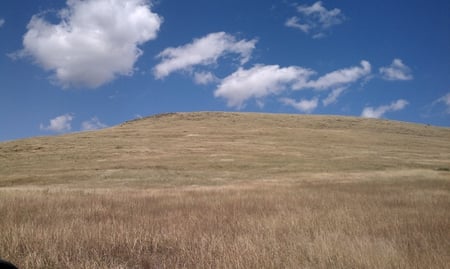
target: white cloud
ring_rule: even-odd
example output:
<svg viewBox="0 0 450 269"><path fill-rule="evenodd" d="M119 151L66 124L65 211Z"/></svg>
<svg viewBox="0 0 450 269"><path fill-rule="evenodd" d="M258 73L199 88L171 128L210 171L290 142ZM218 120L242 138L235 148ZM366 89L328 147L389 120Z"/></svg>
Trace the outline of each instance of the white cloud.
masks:
<svg viewBox="0 0 450 269"><path fill-rule="evenodd" d="M82 131L96 130L108 127L107 125L101 122L100 121L97 117L94 117L90 119L90 120L82 122L81 127Z"/></svg>
<svg viewBox="0 0 450 269"><path fill-rule="evenodd" d="M450 92L445 95L441 97L435 101L433 102L433 106L434 105L438 103L442 103L447 107L446 111L449 115L450 113Z"/></svg>
<svg viewBox="0 0 450 269"><path fill-rule="evenodd" d="M299 20L301 20L297 17L295 16L290 18L286 21L285 26L289 26L288 27L300 29L302 31L306 33L308 33L312 27L312 26L307 24L303 24L299 23Z"/></svg>
<svg viewBox="0 0 450 269"><path fill-rule="evenodd" d="M5 24L5 20L1 18L0 19L0 28Z"/></svg>
<svg viewBox="0 0 450 269"><path fill-rule="evenodd" d="M337 87L341 87L348 84L355 82L360 79L367 76L371 73L371 64L367 61L363 60L361 63L361 67L358 66L337 70L329 73L321 77L314 81L310 81L304 84L299 84L295 85L295 89L311 88L319 90L324 90Z"/></svg>
<svg viewBox="0 0 450 269"><path fill-rule="evenodd" d="M413 79L413 75L411 73L411 69L402 62L402 60L398 59L394 59L391 65L387 67L383 67L379 69L379 71L383 79L390 80L411 80Z"/></svg>
<svg viewBox="0 0 450 269"><path fill-rule="evenodd" d="M219 80L215 75L210 72L195 72L194 77L194 79L195 83L201 85L205 85L219 81Z"/></svg>
<svg viewBox="0 0 450 269"><path fill-rule="evenodd" d="M438 99L439 101L444 103L445 105L450 106L450 92Z"/></svg>
<svg viewBox="0 0 450 269"><path fill-rule="evenodd" d="M340 9L335 8L328 11L323 5L321 1L319 1L310 6L306 5L301 5L297 6L297 11L299 14L299 16L295 16L290 18L286 21L285 26L295 28L300 30L307 34L312 34L314 38L320 38L325 36L324 31L335 25L341 24L345 18Z"/></svg>
<svg viewBox="0 0 450 269"><path fill-rule="evenodd" d="M30 56L46 70L54 72L53 80L64 86L84 86L95 88L114 79L117 75L129 75L133 73L134 65L142 53L138 46L156 37L162 21L161 17L151 11L149 1L143 0L67 0L67 8L60 10L58 14L60 20L59 24L53 24L45 19L42 14L33 16L27 27L28 30L23 39L24 49L17 54L21 56Z"/></svg>
<svg viewBox="0 0 450 269"><path fill-rule="evenodd" d="M333 90L331 92L322 102L324 106L327 106L331 104L336 103L339 96L344 92L346 88L345 87L341 87Z"/></svg>
<svg viewBox="0 0 450 269"><path fill-rule="evenodd" d="M308 69L295 66L293 66L282 68L277 65L257 65L250 69L246 69L240 68L235 72L224 79L222 81L214 93L215 97L221 97L227 99L228 106L240 108L244 105L245 101L251 98L261 99L269 95L275 95L296 84L304 84L307 80L314 72Z"/></svg>
<svg viewBox="0 0 450 269"><path fill-rule="evenodd" d="M72 128L71 123L74 118L71 114L65 114L50 120L50 122L48 126L44 126L43 124L40 125L40 129L45 131L49 131L61 133L67 132L71 131Z"/></svg>
<svg viewBox="0 0 450 269"><path fill-rule="evenodd" d="M385 113L389 112L398 111L403 109L409 104L406 100L400 99L388 105L386 105L380 106L376 108L370 107L365 107L361 113L361 117L370 118L381 118Z"/></svg>
<svg viewBox="0 0 450 269"><path fill-rule="evenodd" d="M293 99L289 98L281 98L279 99L283 104L291 106L298 110L306 113L310 113L315 109L317 108L318 104L318 98L314 98L310 100L305 99L301 99L301 100L297 102Z"/></svg>
<svg viewBox="0 0 450 269"><path fill-rule="evenodd" d="M224 32L217 32L198 39L194 39L193 42L179 47L169 47L162 51L157 57L161 59L161 61L154 69L154 76L159 79L163 78L176 71L184 70L188 70L196 65L208 65L216 63L219 58L228 54L238 54L240 57L240 63L243 64L249 60L256 43L256 39L250 40L238 40L233 36Z"/></svg>
<svg viewBox="0 0 450 269"><path fill-rule="evenodd" d="M324 75L315 80L310 80L310 77L316 73L308 68L293 66L283 68L277 65L257 65L249 69L240 68L235 72L222 80L215 92L215 96L225 98L229 107L233 107L240 108L245 105L245 101L251 98L260 99L270 95L277 95L286 89L293 90L311 89L318 90L333 90L323 102L325 106L335 102L340 95L350 84L368 76L371 72L371 66L369 62L365 61L361 61L361 66L356 66L337 70Z"/></svg>

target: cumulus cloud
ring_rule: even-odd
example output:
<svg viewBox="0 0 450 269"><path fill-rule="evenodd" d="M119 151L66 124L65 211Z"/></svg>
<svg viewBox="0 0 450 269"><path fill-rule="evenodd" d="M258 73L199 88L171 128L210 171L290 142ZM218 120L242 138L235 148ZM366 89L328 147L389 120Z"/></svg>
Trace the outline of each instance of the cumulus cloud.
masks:
<svg viewBox="0 0 450 269"><path fill-rule="evenodd" d="M412 80L413 76L409 67L402 62L402 60L398 59L394 59L391 65L387 67L383 67L379 69L379 71L383 79L392 81L395 80Z"/></svg>
<svg viewBox="0 0 450 269"><path fill-rule="evenodd" d="M2 18L0 18L0 28L5 24L5 20Z"/></svg>
<svg viewBox="0 0 450 269"><path fill-rule="evenodd" d="M314 98L310 100L304 99L302 99L299 101L298 102L293 99L289 98L281 98L279 99L283 104L291 106L298 110L302 112L309 113L310 113L315 109L317 108L318 104L318 98Z"/></svg>
<svg viewBox="0 0 450 269"><path fill-rule="evenodd" d="M307 80L314 72L308 69L295 66L285 67L284 68L277 65L257 65L249 69L240 68L235 72L222 80L214 94L217 97L225 98L227 101L227 105L231 107L241 108L248 99L253 98L260 99L270 95L276 95L288 88L292 88L293 84L304 84Z"/></svg>
<svg viewBox="0 0 450 269"><path fill-rule="evenodd" d="M45 69L53 73L52 78L58 83L64 86L83 86L94 88L110 81L119 75L129 75L133 73L134 65L142 53L138 46L157 37L157 33L162 22L162 18L151 11L149 2L145 0L67 0L67 7L58 12L59 23L53 24L44 17L45 13L33 16L27 27L27 31L23 39L23 49L18 55L31 57L34 61Z"/></svg>
<svg viewBox="0 0 450 269"><path fill-rule="evenodd" d="M336 103L338 98L346 89L345 87L341 87L343 88L338 88L331 91L328 95L322 102L324 106L328 106L328 105Z"/></svg>
<svg viewBox="0 0 450 269"><path fill-rule="evenodd" d="M240 63L243 64L249 60L256 43L256 39L250 40L238 40L233 36L224 32L217 32L198 39L194 39L191 43L177 47L171 47L167 48L158 54L157 58L161 58L161 62L154 68L154 76L159 79L163 78L176 71L184 70L188 70L194 66L199 65L203 65L204 66L216 63L219 58L229 54L238 54L240 59Z"/></svg>
<svg viewBox="0 0 450 269"><path fill-rule="evenodd" d="M340 9L336 8L328 10L324 7L321 1L319 1L310 6L306 5L301 5L297 6L297 11L299 14L299 16L294 16L290 18L285 22L285 26L298 29L302 31L307 34L312 34L313 38L319 38L325 36L325 31L335 25L341 24L344 21L345 17Z"/></svg>
<svg viewBox="0 0 450 269"><path fill-rule="evenodd" d="M219 78L218 78L213 74L210 72L195 72L194 76L194 80L196 84L203 85L205 85L219 81Z"/></svg>
<svg viewBox="0 0 450 269"><path fill-rule="evenodd" d="M50 120L49 125L46 126L42 124L40 124L40 129L44 131L49 131L53 132L62 133L71 131L72 128L71 123L74 118L74 116L70 114L65 114Z"/></svg>
<svg viewBox="0 0 450 269"><path fill-rule="evenodd" d="M371 66L369 62L362 60L360 66L356 66L337 70L324 75L315 80L311 80L311 77L317 73L313 70L297 66L281 67L277 65L257 65L249 69L240 68L235 72L222 80L215 92L215 96L227 99L228 106L239 108L243 107L246 101L251 98L255 98L258 102L263 98L272 95L277 95L286 90L300 90L304 89L323 90L333 90L322 103L326 106L337 101L337 99L350 84L366 77L371 73Z"/></svg>
<svg viewBox="0 0 450 269"><path fill-rule="evenodd" d="M337 87L341 87L357 81L367 76L371 73L371 64L367 61L363 60L360 67L356 66L348 68L340 69L329 73L313 81L309 81L304 84L297 84L296 89L308 88L312 88L318 90L324 90Z"/></svg>
<svg viewBox="0 0 450 269"><path fill-rule="evenodd" d="M82 122L81 126L81 130L84 131L96 130L108 127L107 125L101 122L100 121L97 117L94 117L90 119L90 120Z"/></svg>
<svg viewBox="0 0 450 269"><path fill-rule="evenodd" d="M392 104L380 106L376 108L370 107L365 107L361 113L361 117L370 118L381 118L385 113L389 112L398 111L403 109L409 104L406 100L400 99L396 101L391 103Z"/></svg>

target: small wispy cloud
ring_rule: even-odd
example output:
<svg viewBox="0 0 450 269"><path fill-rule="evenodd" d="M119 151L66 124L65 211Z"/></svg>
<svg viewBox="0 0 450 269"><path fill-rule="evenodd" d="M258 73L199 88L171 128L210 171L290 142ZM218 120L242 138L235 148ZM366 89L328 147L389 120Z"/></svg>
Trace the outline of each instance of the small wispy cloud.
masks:
<svg viewBox="0 0 450 269"><path fill-rule="evenodd" d="M2 18L0 18L0 28L5 24L5 20Z"/></svg>
<svg viewBox="0 0 450 269"><path fill-rule="evenodd" d="M194 82L197 84L201 85L205 85L213 83L220 81L220 79L210 72L207 72L204 71L200 72L195 72L194 75Z"/></svg>
<svg viewBox="0 0 450 269"><path fill-rule="evenodd" d="M320 77L316 80L309 81L303 85L299 84L296 88L299 89L308 88L312 88L318 90L323 90L332 89L338 87L342 87L348 85L357 81L367 76L371 73L371 65L368 61L362 60L360 64L362 66L355 66L347 68L339 69L326 74Z"/></svg>
<svg viewBox="0 0 450 269"><path fill-rule="evenodd" d="M40 130L47 131L55 132L59 133L63 133L71 131L72 129L71 123L74 118L75 117L71 114L63 114L65 115L58 116L50 120L48 125L46 126L42 124L40 124Z"/></svg>
<svg viewBox="0 0 450 269"><path fill-rule="evenodd" d="M90 119L90 120L82 122L81 126L81 130L84 131L96 130L108 127L107 125L101 122L100 121L97 117L94 117Z"/></svg>
<svg viewBox="0 0 450 269"><path fill-rule="evenodd" d="M340 9L336 8L328 10L324 7L322 2L318 1L310 6L306 5L299 5L296 7L299 15L288 18L285 23L285 26L298 29L306 34L310 34L314 38L320 38L326 36L325 32L333 26L340 24L345 20L345 16L343 14Z"/></svg>
<svg viewBox="0 0 450 269"><path fill-rule="evenodd" d="M410 68L401 61L403 60L398 59L394 59L390 66L380 68L379 71L383 79L388 80L394 81L395 80L412 80L413 76Z"/></svg>
<svg viewBox="0 0 450 269"><path fill-rule="evenodd" d="M295 16L290 18L286 21L285 26L293 28L295 28L299 29L304 32L307 33L310 31L311 27L311 26L307 24L303 24L299 23L299 18Z"/></svg>
<svg viewBox="0 0 450 269"><path fill-rule="evenodd" d="M171 47L167 48L158 54L157 58L161 59L161 63L157 64L153 71L154 75L157 79L161 79L176 71L184 71L189 70L195 66L199 65L206 66L215 64L220 57L231 54L237 54L241 65L249 61L251 54L255 47L257 40L244 40L246 39L239 40L232 35L222 32L215 32L198 39L194 39L191 43L177 47Z"/></svg>
<svg viewBox="0 0 450 269"><path fill-rule="evenodd" d="M432 104L432 106L434 106L438 104L443 104L446 108L446 110L445 110L447 114L450 114L450 92L448 92L448 93L434 101Z"/></svg>
<svg viewBox="0 0 450 269"><path fill-rule="evenodd" d="M298 102L293 99L289 98L280 98L279 101L285 105L291 106L292 107L302 112L309 113L310 113L317 108L318 104L318 98L314 98L309 100L305 99L302 99Z"/></svg>
<svg viewBox="0 0 450 269"><path fill-rule="evenodd" d="M398 100L388 105L383 105L375 108L371 107L365 107L361 113L361 117L370 118L380 118L384 116L384 114L388 113L389 112L398 111L403 109L409 104L408 101L401 99Z"/></svg>
<svg viewBox="0 0 450 269"><path fill-rule="evenodd" d="M338 88L331 91L328 95L322 102L323 106L325 106L325 107L332 104L336 103L338 98L346 89L345 87L340 87L342 88Z"/></svg>
<svg viewBox="0 0 450 269"><path fill-rule="evenodd" d="M445 105L450 106L450 92L438 99L439 102L443 102Z"/></svg>

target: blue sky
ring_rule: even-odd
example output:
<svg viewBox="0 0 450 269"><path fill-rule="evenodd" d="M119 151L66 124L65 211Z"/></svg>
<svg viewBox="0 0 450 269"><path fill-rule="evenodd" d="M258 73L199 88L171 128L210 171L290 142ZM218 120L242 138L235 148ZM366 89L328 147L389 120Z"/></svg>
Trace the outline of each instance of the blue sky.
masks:
<svg viewBox="0 0 450 269"><path fill-rule="evenodd" d="M127 120L158 113L188 111L243 111L276 113L327 114L382 118L450 127L450 2L446 0L427 1L423 0L371 1L348 0L344 1L202 0L185 1L165 0L154 1L138 0L39 0L5 0L0 2L0 141L36 136L96 129L115 125Z"/></svg>

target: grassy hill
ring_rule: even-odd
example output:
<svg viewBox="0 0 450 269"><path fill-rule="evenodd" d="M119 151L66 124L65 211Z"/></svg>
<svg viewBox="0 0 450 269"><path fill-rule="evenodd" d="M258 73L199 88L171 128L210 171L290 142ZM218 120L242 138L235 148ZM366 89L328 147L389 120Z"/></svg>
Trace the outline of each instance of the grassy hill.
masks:
<svg viewBox="0 0 450 269"><path fill-rule="evenodd" d="M441 169L450 169L450 129L390 121L345 117L223 113L183 113L160 115L128 122L115 127L93 132L85 132L55 137L42 137L4 143L0 143L0 186L64 184L74 186L98 186L107 185L147 186L179 184L228 184L233 181L270 180L292 180L307 179L313 174L323 176L343 172L347 173L378 172L383 171L409 173L413 170L431 172Z"/></svg>
<svg viewBox="0 0 450 269"><path fill-rule="evenodd" d="M445 268L450 262L450 135L450 129L391 121L348 117L204 112L165 114L132 121L108 129L49 137L40 137L0 143L0 259L7 259L22 268L341 268Z"/></svg>

